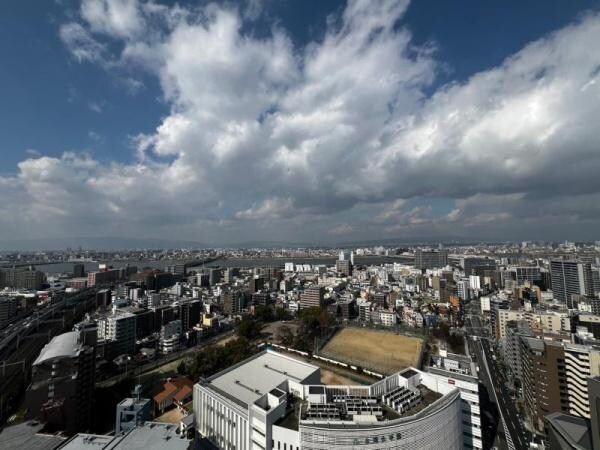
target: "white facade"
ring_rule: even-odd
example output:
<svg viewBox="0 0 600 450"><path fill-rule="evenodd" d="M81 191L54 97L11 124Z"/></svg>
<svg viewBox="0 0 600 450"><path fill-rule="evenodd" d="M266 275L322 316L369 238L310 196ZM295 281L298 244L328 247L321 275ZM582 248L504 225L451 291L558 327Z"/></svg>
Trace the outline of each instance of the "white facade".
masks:
<svg viewBox="0 0 600 450"><path fill-rule="evenodd" d="M397 321L397 316L395 312L389 311L380 311L379 313L380 321L383 326L390 327L396 325Z"/></svg>
<svg viewBox="0 0 600 450"><path fill-rule="evenodd" d="M565 359L565 372L567 384L569 407L569 412L574 415L590 419L591 415L588 391L588 378L600 375L600 350L594 349L588 346L572 344L566 344L564 347Z"/></svg>
<svg viewBox="0 0 600 450"><path fill-rule="evenodd" d="M369 386L325 386L320 384L320 368L272 351L267 350L194 386L194 409L196 413L197 430L221 449L232 450L321 450L361 448L374 449L439 449L458 450L464 448L462 391L455 385L440 380L437 376L411 368L388 377ZM403 393L409 394L416 400L425 392L429 392L427 403L413 415L405 415L384 419L376 413L382 402L405 397ZM343 410L347 412L353 400L360 403L360 408L339 419L314 415L332 408L337 412L335 401L343 401ZM285 423L291 417L295 422L295 427ZM394 410L401 403L389 403Z"/></svg>
<svg viewBox="0 0 600 450"><path fill-rule="evenodd" d="M136 328L136 317L132 313L120 311L115 309L111 315L101 318L97 321L98 331L98 338L102 340L112 341L116 342L116 350L117 354L133 354L135 350Z"/></svg>
<svg viewBox="0 0 600 450"><path fill-rule="evenodd" d="M491 301L490 297L486 297L480 297L480 302L481 312L483 313L492 311L491 310Z"/></svg>

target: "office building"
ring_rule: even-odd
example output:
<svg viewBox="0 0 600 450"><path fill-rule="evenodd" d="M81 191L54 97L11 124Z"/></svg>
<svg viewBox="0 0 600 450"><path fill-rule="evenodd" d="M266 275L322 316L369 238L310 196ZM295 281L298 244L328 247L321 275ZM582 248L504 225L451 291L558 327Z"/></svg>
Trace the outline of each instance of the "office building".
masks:
<svg viewBox="0 0 600 450"><path fill-rule="evenodd" d="M540 283L542 279L541 272L539 267L514 267L515 275L515 279L518 286L522 286L526 283L535 284Z"/></svg>
<svg viewBox="0 0 600 450"><path fill-rule="evenodd" d="M42 350L32 365L31 383L26 394L26 404L32 417L48 424L53 428L63 430L70 433L89 429L92 423L93 403L93 395L95 379L95 347L85 343L87 337L85 331L72 331L54 337Z"/></svg>
<svg viewBox="0 0 600 450"><path fill-rule="evenodd" d="M326 306L324 298L325 288L322 286L310 286L304 290L304 291L301 295L300 306L303 310L304 308L317 307L323 308Z"/></svg>
<svg viewBox="0 0 600 450"><path fill-rule="evenodd" d="M179 315L181 322L183 331L191 330L194 326L198 324L200 320L202 311L202 302L199 300L188 300L186 301L182 301L179 305Z"/></svg>
<svg viewBox="0 0 600 450"><path fill-rule="evenodd" d="M185 264L181 263L179 263L167 267L165 271L179 277L184 277L186 274L186 268Z"/></svg>
<svg viewBox="0 0 600 450"><path fill-rule="evenodd" d="M230 284L234 282L235 277L239 276L239 269L237 268L226 268L223 272L223 281L228 284Z"/></svg>
<svg viewBox="0 0 600 450"><path fill-rule="evenodd" d="M249 280L249 289L250 293L253 293L263 289L264 287L265 281L264 277L254 276Z"/></svg>
<svg viewBox="0 0 600 450"><path fill-rule="evenodd" d="M461 299L465 300L469 300L470 298L470 280L466 279L461 279L456 283L457 289L457 294Z"/></svg>
<svg viewBox="0 0 600 450"><path fill-rule="evenodd" d="M209 284L210 286L214 286L220 282L221 280L221 270L212 268L208 270L209 280Z"/></svg>
<svg viewBox="0 0 600 450"><path fill-rule="evenodd" d="M76 278L81 278L85 277L85 265L81 263L77 263L73 265L73 277Z"/></svg>
<svg viewBox="0 0 600 450"><path fill-rule="evenodd" d="M417 249L415 253L415 267L419 269L429 269L440 268L444 267L448 265L448 251L443 249L439 250L431 250Z"/></svg>
<svg viewBox="0 0 600 450"><path fill-rule="evenodd" d="M492 259L488 258L480 257L466 257L462 259L462 265L464 272L466 276L475 275L482 276L486 276L486 271L492 271L496 269L496 261Z"/></svg>
<svg viewBox="0 0 600 450"><path fill-rule="evenodd" d="M347 277L352 275L352 263L348 260L337 260L336 263L336 271Z"/></svg>
<svg viewBox="0 0 600 450"><path fill-rule="evenodd" d="M108 307L111 303L112 293L110 289L102 289L96 292L96 307L99 308L103 308Z"/></svg>
<svg viewBox="0 0 600 450"><path fill-rule="evenodd" d="M411 368L398 372L371 385L326 386L320 383L320 368L272 351L266 350L207 379L203 379L194 386L194 407L197 430L217 448L243 450L257 449L272 450L324 450L356 448L374 449L389 448L400 448L408 450L439 449L457 450L464 448L462 401L460 389L451 384L441 383L437 376Z"/></svg>
<svg viewBox="0 0 600 450"><path fill-rule="evenodd" d="M567 305L571 305L572 295L593 295L591 265L588 263L584 263L576 261L556 260L552 260L550 263L552 283L552 290L555 299Z"/></svg>

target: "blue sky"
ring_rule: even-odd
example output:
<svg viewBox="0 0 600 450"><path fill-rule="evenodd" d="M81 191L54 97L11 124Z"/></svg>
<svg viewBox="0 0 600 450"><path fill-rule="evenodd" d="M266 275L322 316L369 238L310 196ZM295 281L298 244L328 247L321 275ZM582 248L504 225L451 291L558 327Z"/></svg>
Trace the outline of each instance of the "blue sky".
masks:
<svg viewBox="0 0 600 450"><path fill-rule="evenodd" d="M564 86L587 90L585 111L592 113L597 106L594 39L599 1L403 1L348 2L342 1L262 1L205 3L117 0L40 2L9 0L0 3L0 99L0 193L18 197L2 227L24 239L102 234L169 238L168 234L211 243L271 238L294 241L317 238L323 242L381 237L440 236L477 236L488 239L575 238L592 239L598 223L595 211L585 208L600 190L597 182L575 182L596 168L598 142L562 117L570 106L568 97L551 103L548 96ZM536 112L528 127L506 140L494 126L511 117L509 106L518 114ZM471 144L474 138L490 144L490 165L502 153L495 171ZM580 60L573 47L590 45L589 67L569 67ZM459 128L446 121L454 114L465 115ZM99 211L80 206L94 200Z"/></svg>

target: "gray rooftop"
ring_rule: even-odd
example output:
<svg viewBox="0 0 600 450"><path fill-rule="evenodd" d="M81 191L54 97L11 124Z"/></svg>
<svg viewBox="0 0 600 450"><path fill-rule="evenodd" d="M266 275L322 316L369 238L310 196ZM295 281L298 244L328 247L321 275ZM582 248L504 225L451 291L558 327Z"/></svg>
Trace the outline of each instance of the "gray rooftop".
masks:
<svg viewBox="0 0 600 450"><path fill-rule="evenodd" d="M207 386L213 386L219 390L228 394L248 405L253 403L258 399L290 378L297 382L302 382L320 368L272 351L267 351L257 355L253 358L245 361L241 364L233 366L231 368L217 374L208 380Z"/></svg>
<svg viewBox="0 0 600 450"><path fill-rule="evenodd" d="M75 357L81 349L81 345L79 342L79 333L74 331L70 332L64 333L55 337L46 345L42 349L38 357L34 362L33 365L37 365L51 359L66 357Z"/></svg>
<svg viewBox="0 0 600 450"><path fill-rule="evenodd" d="M551 413L546 416L546 419L560 435L564 440L570 444L572 448L583 450L592 450L591 436L589 423L586 419L562 413Z"/></svg>
<svg viewBox="0 0 600 450"><path fill-rule="evenodd" d="M143 425L138 427L123 435L115 436L105 436L99 435L79 434L75 436L62 446L61 445L60 450L187 450L190 440L180 438L176 431L178 427L172 424L159 423L155 422L147 422Z"/></svg>
<svg viewBox="0 0 600 450"><path fill-rule="evenodd" d="M29 421L16 425L8 426L0 432L0 450L12 450L16 449L39 450L52 450L66 439L56 435L39 433L44 425L33 421Z"/></svg>

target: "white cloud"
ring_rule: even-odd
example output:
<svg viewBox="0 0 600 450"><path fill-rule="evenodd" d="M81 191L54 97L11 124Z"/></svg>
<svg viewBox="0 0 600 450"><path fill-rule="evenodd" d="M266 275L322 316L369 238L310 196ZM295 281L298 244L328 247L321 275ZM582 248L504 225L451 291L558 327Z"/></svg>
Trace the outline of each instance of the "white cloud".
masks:
<svg viewBox="0 0 600 450"><path fill-rule="evenodd" d="M83 0L81 4L81 16L89 25L92 31L106 34L121 38L132 38L143 32L144 24L139 8L139 4L137 0Z"/></svg>
<svg viewBox="0 0 600 450"><path fill-rule="evenodd" d="M401 21L409 3L395 0L351 1L340 16L332 19L321 39L296 48L285 30L275 25L269 35L258 38L245 30L248 11L215 4L195 8L171 7L143 1L82 1L80 21L61 26L60 37L78 61L95 63L111 70L128 69L124 80L139 88L137 72L157 77L171 110L152 133L136 136L137 159L133 164L109 163L83 169L75 166L72 159L30 159L21 164L18 179L35 206L72 219L82 213L78 204L92 196L109 215L97 220L115 224L134 223L149 230L177 222L189 232L200 225L204 232L223 238L242 221L250 234L254 223L309 237L337 229L351 233L441 232L452 226L452 234L470 234L500 222L507 230L525 216L535 226L535 211L572 224L574 214L583 226L600 218L587 210L582 199L595 198L600 191L600 139L594 122L600 115L600 46L600 16L594 14L527 46L497 67L475 74L465 82L433 86L440 65L431 47L417 47ZM369 204L369 226L349 227L346 215L359 210ZM445 199L447 209L432 206L433 199ZM40 182L40 173L61 173Z"/></svg>
<svg viewBox="0 0 600 450"><path fill-rule="evenodd" d="M331 235L338 236L351 235L354 230L354 228L350 225L346 223L343 223L339 225L332 228L329 232Z"/></svg>

